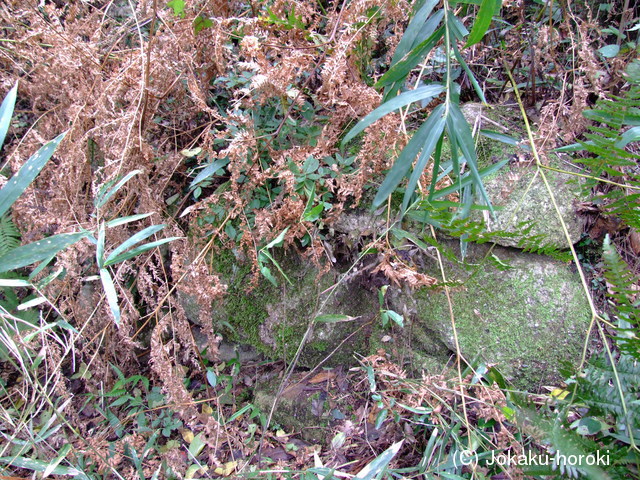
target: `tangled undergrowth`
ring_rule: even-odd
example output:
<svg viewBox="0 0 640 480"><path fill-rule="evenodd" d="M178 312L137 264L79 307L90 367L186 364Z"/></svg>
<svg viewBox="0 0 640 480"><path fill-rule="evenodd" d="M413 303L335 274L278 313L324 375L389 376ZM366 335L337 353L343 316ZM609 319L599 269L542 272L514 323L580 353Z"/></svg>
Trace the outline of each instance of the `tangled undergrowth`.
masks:
<svg viewBox="0 0 640 480"><path fill-rule="evenodd" d="M254 476L320 478L335 468L354 475L404 437L401 460L393 462L399 476L450 470L464 450L522 452L526 442L497 372L479 365L453 380L435 375L414 383L383 355L367 358L362 368L328 379L327 390L344 381L354 401L353 422L336 431L330 446L321 450L268 423L268 415L247 402L252 386L284 371L284 365L219 362L217 331L205 328L208 350L198 348L183 308L175 299L175 291L195 296L205 326L214 301L227 291L205 258L227 249L251 261L254 285L262 275L273 280L280 265L268 253L274 240L308 258L322 270L329 268L333 256L331 227L345 211L369 202L384 174L407 143L409 132L443 100L441 95L413 111L387 114L342 150L339 144L349 129L378 106L384 97L373 85L390 67L412 12L412 2L361 0L338 2L199 2L145 0L80 2L8 1L1 4L0 83L6 92L19 80L18 101L3 151L7 177L44 143L66 132L51 162L13 206L0 246L7 250L57 234L103 230L103 247L111 253L140 230L163 224L150 240L178 239L110 267L115 294L103 291L95 246L86 238L58 253L56 260L29 280L43 288L3 289L7 315L40 327L16 344L17 360L3 363L2 457L17 475L29 471L94 478ZM461 99L476 98L476 77L488 102L513 102L507 71L528 87L524 100L539 128L535 144L542 152L581 139L590 124L583 111L624 92L626 67L633 53L600 57L595 52L602 46L601 21L590 9L572 11L562 4L539 9L539 23L525 21L531 14L524 2L506 2L502 9L507 28L490 30L487 40L463 51L469 71L458 71ZM377 242L378 270L391 282L429 286L437 280L410 270L386 241ZM446 67L447 57L437 47L407 79L409 85L436 80ZM627 221L624 227L604 225L594 239L608 233L627 243L623 253L627 260L638 254L636 225ZM417 182L422 190L453 185L450 178L435 179L426 171ZM455 7L468 27L473 23L475 11L464 4ZM637 19L614 2L607 18ZM96 201L123 178L127 179L108 202ZM17 310L18 304L44 297L39 309ZM480 466L475 472L485 476L506 474ZM119 322L113 322L113 294L119 305ZM622 165L623 182L631 182L627 165ZM509 479L524 475L514 468Z"/></svg>

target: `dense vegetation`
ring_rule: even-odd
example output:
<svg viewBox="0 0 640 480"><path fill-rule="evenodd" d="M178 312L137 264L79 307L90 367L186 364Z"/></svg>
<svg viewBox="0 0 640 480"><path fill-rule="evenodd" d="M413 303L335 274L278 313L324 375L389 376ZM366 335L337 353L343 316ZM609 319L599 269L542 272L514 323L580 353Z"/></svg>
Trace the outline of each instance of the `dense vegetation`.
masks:
<svg viewBox="0 0 640 480"><path fill-rule="evenodd" d="M108 478L539 478L550 477L640 478L640 360L638 280L640 245L640 68L639 51L640 11L628 1L595 2L466 0L238 1L55 1L8 1L0 5L2 66L0 236L0 462L7 478L49 477ZM458 287L444 278L444 258L463 264L468 245L516 235L512 231L487 229L485 220L496 214L484 182L511 161L529 165L546 186L548 201L562 217L547 176L559 169L552 158L559 153L571 155L564 172L579 178L585 201L573 206L585 219L584 233L575 245L561 220L565 244L548 245L523 222L517 246L574 265L592 318L579 365L562 366L565 380L525 393L514 388L494 365L462 356L451 317L456 350L446 371L411 371L381 350L359 360L352 369L300 371L298 360L314 324L351 322L350 315L322 315L310 298L308 328L287 332L290 349L275 350L280 357L257 360L225 355L223 337L261 322L262 311L239 300L245 290L263 299L269 287L297 283L284 252L295 252L321 275L338 263L344 276L325 290L330 295L357 268L372 272L366 287L376 292L376 322L391 333L404 329L406 318L387 304L386 289L430 287L447 293ZM259 408L254 387L276 379L278 395L290 384L333 382L345 394L330 415L345 422L317 443L272 420L274 408ZM463 109L468 102L507 106L524 123L524 139L505 129L478 128ZM383 229L350 236L338 231L345 214L372 209L385 220ZM427 273L399 247L407 244L436 258L442 275ZM479 153L487 141L514 148L514 157L486 164ZM212 322L213 311L225 301L241 318ZM493 462L531 453L548 457L549 462ZM598 458L606 453L607 462L575 464L568 457ZM189 297L197 306L197 323L180 300ZM322 412L325 399L318 392L312 407ZM241 269L243 282L226 281ZM443 238L457 241L455 252Z"/></svg>

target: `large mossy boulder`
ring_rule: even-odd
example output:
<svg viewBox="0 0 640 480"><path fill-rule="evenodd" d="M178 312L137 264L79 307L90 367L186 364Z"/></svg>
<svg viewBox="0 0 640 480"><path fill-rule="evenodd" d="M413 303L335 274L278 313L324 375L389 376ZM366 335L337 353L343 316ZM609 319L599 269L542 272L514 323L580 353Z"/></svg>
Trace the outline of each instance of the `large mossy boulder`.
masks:
<svg viewBox="0 0 640 480"><path fill-rule="evenodd" d="M490 130L520 141L522 146L509 145L481 135L477 146L478 160L481 169L509 158L510 162L496 173L484 178L485 188L495 210L495 218L486 212L483 218L489 231L506 233L491 238L499 245L525 248L533 250L548 248L568 248L568 243L551 197L552 195L568 231L571 244L578 241L583 229L582 219L576 214L576 203L583 199L581 178L574 175L575 167L565 158L550 153L545 161L551 169L544 169L551 191L551 195L537 169L534 157L529 151L526 130L517 110L500 106L487 108L478 103L467 103L462 108L463 114L476 130ZM562 173L555 170L560 170L569 173Z"/></svg>
<svg viewBox="0 0 640 480"><path fill-rule="evenodd" d="M271 358L292 362L311 322L313 326L298 360L298 364L303 367L314 367L321 362L328 366L354 363L353 354L368 354L371 325L376 312L376 298L374 293L363 290L357 282L340 282L341 273L333 268L322 275L312 263L291 252L278 254L277 259L288 280L277 274L277 287L262 276L254 279L250 263L242 257L227 249L214 254L211 260L213 270L227 287L227 292L224 298L215 301L211 320L215 331L222 334L226 341L250 345ZM179 299L189 319L195 323L199 323L199 306L189 295L181 293ZM327 318L332 314L350 316L349 321L333 321L313 322L316 317Z"/></svg>
<svg viewBox="0 0 640 480"><path fill-rule="evenodd" d="M569 264L557 261L547 256L528 254L512 249L474 245L470 245L466 264L447 261L445 267L449 282L458 282L449 289L458 342L462 353L467 361L480 360L497 366L517 387L534 391L541 385L554 384L563 378L558 371L563 367L578 364L591 316L589 306L578 275ZM393 308L406 314L412 321L412 331L420 333L411 338L414 357L423 357L426 365L432 368L443 362L442 344L452 351L456 350L449 304L444 290L423 288L416 291L392 289L389 302ZM428 268L434 273L439 270L433 259Z"/></svg>

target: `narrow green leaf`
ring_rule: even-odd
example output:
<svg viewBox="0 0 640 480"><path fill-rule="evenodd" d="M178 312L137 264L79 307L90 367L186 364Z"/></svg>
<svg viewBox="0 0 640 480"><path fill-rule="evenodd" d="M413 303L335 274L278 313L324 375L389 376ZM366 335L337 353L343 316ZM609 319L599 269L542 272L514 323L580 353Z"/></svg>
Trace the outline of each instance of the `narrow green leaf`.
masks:
<svg viewBox="0 0 640 480"><path fill-rule="evenodd" d="M0 287L30 287L31 283L25 280L17 279L0 279Z"/></svg>
<svg viewBox="0 0 640 480"><path fill-rule="evenodd" d="M165 227L164 223L159 225L154 225L146 228L135 234L127 240L114 249L105 261L105 265L112 264L114 259L121 253L125 251L159 231Z"/></svg>
<svg viewBox="0 0 640 480"><path fill-rule="evenodd" d="M391 169L385 178L376 195L373 202L373 207L376 208L382 204L395 190L397 186L405 176L409 170L415 158L425 143L425 137L428 133L428 129L431 125L428 121L431 117L423 123L420 128L416 131L411 139L399 155Z"/></svg>
<svg viewBox="0 0 640 480"><path fill-rule="evenodd" d="M453 42L453 47L454 55L464 70L472 84L476 93L479 97L481 101L486 104L487 103L486 98L483 91L473 73L464 59L461 54L457 46L456 42Z"/></svg>
<svg viewBox="0 0 640 480"><path fill-rule="evenodd" d="M10 179L0 191L0 216L4 215L18 198L31 183L40 172L51 157L61 141L67 132L61 134L43 146L33 155L32 155L16 174Z"/></svg>
<svg viewBox="0 0 640 480"><path fill-rule="evenodd" d="M65 248L90 235L90 231L70 234L61 234L46 238L42 240L25 245L12 250L4 255L0 256L0 273L24 267L49 258Z"/></svg>
<svg viewBox="0 0 640 480"><path fill-rule="evenodd" d="M94 203L97 208L101 208L115 193L134 176L142 172L142 170L135 170L130 172L118 182L114 187L109 190L106 194L97 196Z"/></svg>
<svg viewBox="0 0 640 480"><path fill-rule="evenodd" d="M139 214L133 215L114 219L106 223L107 228L112 228L118 226L135 221L146 218L154 214L150 212L151 213Z"/></svg>
<svg viewBox="0 0 640 480"><path fill-rule="evenodd" d="M195 178L190 185L190 189L194 189L198 184L210 177L214 175L217 171L226 166L230 161L226 158L222 159L218 159L209 165L206 166Z"/></svg>
<svg viewBox="0 0 640 480"><path fill-rule="evenodd" d="M107 269L101 267L100 271L100 275L103 286L107 300L109 305L116 324L119 324L121 316L120 309L118 303L118 298L114 283L112 278Z"/></svg>
<svg viewBox="0 0 640 480"><path fill-rule="evenodd" d="M377 416L375 421L374 428L376 429L380 429L380 428L386 419L388 414L388 410L385 408L380 411Z"/></svg>
<svg viewBox="0 0 640 480"><path fill-rule="evenodd" d="M10 124L14 109L17 95L18 84L17 82L6 95L0 107L0 150L2 147Z"/></svg>
<svg viewBox="0 0 640 480"><path fill-rule="evenodd" d="M61 461L65 459L71 449L71 444L66 444L61 448L59 453L56 458L51 461L43 473L43 478L46 478L53 473L55 469L61 462Z"/></svg>
<svg viewBox="0 0 640 480"><path fill-rule="evenodd" d="M390 68L380 79L375 86L379 88L389 85L406 78L413 68L418 65L433 48L443 36L445 31L444 25L435 31L431 36L419 44L408 54L406 58Z"/></svg>
<svg viewBox="0 0 640 480"><path fill-rule="evenodd" d="M336 323L350 321L357 319L359 317L352 317L348 315L338 314L326 314L320 315L315 317L314 322L319 323Z"/></svg>
<svg viewBox="0 0 640 480"><path fill-rule="evenodd" d="M8 457L0 457L0 462L15 467L27 469L32 471L43 472L48 468L49 462L24 457L10 456ZM57 475L75 476L86 480L87 476L75 468L62 466L56 466L54 470L50 473Z"/></svg>
<svg viewBox="0 0 640 480"><path fill-rule="evenodd" d="M362 119L355 127L351 129L340 144L343 146L366 128L384 116L391 112L414 102L431 99L445 91L445 86L438 84L432 84L419 87L417 89L405 92L385 102Z"/></svg>
<svg viewBox="0 0 640 480"><path fill-rule="evenodd" d="M470 34L464 48L469 47L481 41L489 27L491 23L493 15L497 8L501 4L501 0L483 0L475 20Z"/></svg>
<svg viewBox="0 0 640 480"><path fill-rule="evenodd" d="M526 150L530 150L530 147L526 145L521 143L521 141L509 135L504 134L490 130L482 129L479 133L487 138L501 142L513 146L517 146Z"/></svg>
<svg viewBox="0 0 640 480"><path fill-rule="evenodd" d="M184 237L169 237L157 241L148 243L140 246L129 251L116 256L107 260L104 264L105 267L116 264L134 257L140 254L164 244Z"/></svg>
<svg viewBox="0 0 640 480"><path fill-rule="evenodd" d="M363 468L354 478L354 480L372 480L380 475L386 468L389 463L398 452L402 446L404 440L395 443Z"/></svg>
<svg viewBox="0 0 640 480"><path fill-rule="evenodd" d="M485 203L489 208L492 214L494 213L491 203L480 176L477 166L477 158L475 150L475 146L471 130L458 105L452 103L449 108L448 127L448 132L451 137L455 137L457 141L461 151L465 158L472 175L473 183L476 188L480 193Z"/></svg>
<svg viewBox="0 0 640 480"><path fill-rule="evenodd" d="M408 206L412 195L423 172L436 146L441 139L444 129L447 120L442 115L444 111L444 103L435 108L425 123L426 131L426 136L420 157L418 159L408 183L405 193L402 206L403 213Z"/></svg>
<svg viewBox="0 0 640 480"><path fill-rule="evenodd" d="M396 49L392 58L391 65L393 65L404 58L414 44L424 24L439 0L427 0L415 14L404 33Z"/></svg>
<svg viewBox="0 0 640 480"><path fill-rule="evenodd" d="M98 234L96 250L96 261L99 269L104 267L105 233L105 227L103 222L99 227Z"/></svg>

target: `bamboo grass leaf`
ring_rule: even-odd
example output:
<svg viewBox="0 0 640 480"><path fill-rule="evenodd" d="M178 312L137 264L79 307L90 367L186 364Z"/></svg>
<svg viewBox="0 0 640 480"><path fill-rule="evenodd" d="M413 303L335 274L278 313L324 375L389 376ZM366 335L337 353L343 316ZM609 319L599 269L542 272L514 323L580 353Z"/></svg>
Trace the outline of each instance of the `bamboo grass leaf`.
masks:
<svg viewBox="0 0 640 480"><path fill-rule="evenodd" d="M100 276L107 300L116 324L119 324L121 316L120 309L118 303L118 298L114 283L112 278L109 272L106 268L100 268Z"/></svg>
<svg viewBox="0 0 640 480"><path fill-rule="evenodd" d="M451 137L455 137L462 153L465 158L472 175L473 183L493 215L494 211L489 198L480 176L477 165L477 159L473 137L470 128L459 107L455 104L451 104L449 109L448 126L448 132Z"/></svg>
<svg viewBox="0 0 640 480"><path fill-rule="evenodd" d="M342 141L343 146L349 141L366 128L384 116L391 112L414 102L422 100L429 100L443 92L446 89L441 84L434 84L418 87L417 89L405 92L400 95L385 102L362 119L355 127L351 129Z"/></svg>
<svg viewBox="0 0 640 480"><path fill-rule="evenodd" d="M118 226L135 221L146 218L152 215L154 213L146 213L144 214L139 214L118 218L117 218L106 223L107 228L112 228Z"/></svg>
<svg viewBox="0 0 640 480"><path fill-rule="evenodd" d="M192 182L189 189L194 189L197 185L206 179L213 175L219 170L227 165L230 161L226 158L222 159L218 159L209 165L206 166L196 177Z"/></svg>
<svg viewBox="0 0 640 480"><path fill-rule="evenodd" d="M487 102L483 91L473 73L464 59L460 53L456 43L454 41L452 45L455 57L464 70L472 84L476 93L482 102L486 104Z"/></svg>
<svg viewBox="0 0 640 480"><path fill-rule="evenodd" d="M13 113L15 105L17 94L18 82L8 93L5 97L0 108L0 148L2 148L10 123Z"/></svg>
<svg viewBox="0 0 640 480"><path fill-rule="evenodd" d="M132 247L136 244L142 241L164 228L166 226L163 224L159 225L155 225L148 227L137 233L121 244L117 248L113 250L104 263L105 265L109 265L114 263L113 261L118 255Z"/></svg>
<svg viewBox="0 0 640 480"><path fill-rule="evenodd" d="M391 169L385 178L376 195L373 202L373 207L376 208L382 204L393 192L397 186L405 176L411 167L413 161L425 143L426 137L429 134L428 129L428 119L414 134L411 139L402 151L394 163Z"/></svg>
<svg viewBox="0 0 640 480"><path fill-rule="evenodd" d="M32 155L16 174L12 177L0 191L0 216L4 215L18 198L31 183L40 172L51 157L59 144L66 134L66 132L59 135L39 149L34 155Z"/></svg>
<svg viewBox="0 0 640 480"><path fill-rule="evenodd" d="M391 65L393 65L403 58L411 49L414 45L416 40L419 36L424 25L439 0L427 0L416 13L410 22L399 43L393 55Z"/></svg>
<svg viewBox="0 0 640 480"><path fill-rule="evenodd" d="M147 251L169 242L179 239L184 237L170 237L168 238L162 239L154 242L150 242L124 253L111 258L104 263L105 267L127 260Z"/></svg>
<svg viewBox="0 0 640 480"><path fill-rule="evenodd" d="M443 36L445 31L445 27L440 27L429 37L414 48L404 59L393 66L380 79L375 86L378 87L383 87L405 79L412 69L421 62L424 58L433 48ZM442 15L437 18L442 18Z"/></svg>
<svg viewBox="0 0 640 480"><path fill-rule="evenodd" d="M105 205L108 200L126 183L134 176L142 172L142 170L135 170L130 172L124 177L110 190L106 193L102 195L98 195L95 201L96 208L99 208Z"/></svg>
<svg viewBox="0 0 640 480"><path fill-rule="evenodd" d="M0 273L24 267L34 263L46 260L65 248L90 235L89 231L70 234L61 234L46 238L42 240L18 247L4 255L0 256Z"/></svg>
<svg viewBox="0 0 640 480"><path fill-rule="evenodd" d="M481 4L470 34L464 47L467 48L481 41L488 29L491 23L493 15L501 4L501 0L483 0Z"/></svg>
<svg viewBox="0 0 640 480"><path fill-rule="evenodd" d="M380 476L380 475L386 468L389 463L399 451L403 444L404 440L395 443L363 468L354 478L354 480L371 480Z"/></svg>
<svg viewBox="0 0 640 480"><path fill-rule="evenodd" d="M104 223L99 226L98 235L96 249L96 261L99 269L104 267L104 259L105 237L105 228Z"/></svg>
<svg viewBox="0 0 640 480"><path fill-rule="evenodd" d="M415 166L406 189L402 206L402 212L406 211L408 205L418 182L436 146L441 140L446 121L442 114L445 106L441 105L434 109L427 121L424 124L427 130L425 141L422 148L422 152ZM434 172L434 176L438 175Z"/></svg>

